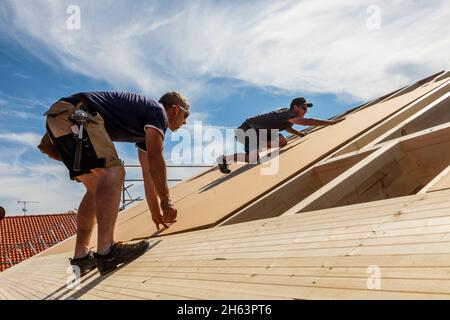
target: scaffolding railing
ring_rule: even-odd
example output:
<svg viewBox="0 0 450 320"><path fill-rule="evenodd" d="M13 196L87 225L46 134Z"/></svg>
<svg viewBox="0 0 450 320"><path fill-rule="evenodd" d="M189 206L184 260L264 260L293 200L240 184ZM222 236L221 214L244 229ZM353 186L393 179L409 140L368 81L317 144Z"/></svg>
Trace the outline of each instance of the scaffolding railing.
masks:
<svg viewBox="0 0 450 320"><path fill-rule="evenodd" d="M144 200L140 197L134 198L129 191L130 188L134 186L134 184L127 185L127 183L134 182L144 182L143 178L139 179L129 179L125 178L122 187L122 194L121 205L120 210L124 210L126 207L135 202ZM203 165L167 165L167 168L211 168L214 166L208 165ZM125 169L128 168L141 168L141 165L137 164L124 164L123 165ZM178 178L176 179L170 178L166 180L169 182L179 182L183 180Z"/></svg>

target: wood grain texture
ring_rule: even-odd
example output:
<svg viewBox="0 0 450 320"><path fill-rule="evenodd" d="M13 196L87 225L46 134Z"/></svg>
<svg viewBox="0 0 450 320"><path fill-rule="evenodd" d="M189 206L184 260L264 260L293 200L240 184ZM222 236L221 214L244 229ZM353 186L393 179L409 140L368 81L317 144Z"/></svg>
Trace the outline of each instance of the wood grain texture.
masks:
<svg viewBox="0 0 450 320"><path fill-rule="evenodd" d="M113 273L101 278L95 270L83 278L78 289L72 290L66 287L68 259L68 254L35 257L0 274L0 299L228 299L450 299L450 189L434 192L336 208L307 212L292 216L285 216L173 235L159 237L156 245L141 257ZM373 267L380 273L380 286L373 290L367 283Z"/></svg>

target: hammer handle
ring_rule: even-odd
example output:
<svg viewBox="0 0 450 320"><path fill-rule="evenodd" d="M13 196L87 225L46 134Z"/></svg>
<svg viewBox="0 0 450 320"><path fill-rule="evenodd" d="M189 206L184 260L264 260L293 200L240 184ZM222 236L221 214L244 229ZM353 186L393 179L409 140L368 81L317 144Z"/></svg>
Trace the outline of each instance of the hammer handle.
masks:
<svg viewBox="0 0 450 320"><path fill-rule="evenodd" d="M79 130L79 133L75 151L74 163L73 170L74 171L78 172L81 171L81 161L82 151L83 133L84 127L81 123Z"/></svg>

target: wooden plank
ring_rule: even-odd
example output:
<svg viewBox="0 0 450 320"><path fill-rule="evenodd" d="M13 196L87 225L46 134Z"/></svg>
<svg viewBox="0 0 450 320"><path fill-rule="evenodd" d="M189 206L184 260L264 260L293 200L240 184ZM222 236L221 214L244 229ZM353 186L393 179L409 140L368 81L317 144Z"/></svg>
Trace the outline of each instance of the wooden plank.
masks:
<svg viewBox="0 0 450 320"><path fill-rule="evenodd" d="M257 243L240 243L218 246L210 248L204 248L204 247L170 251L162 250L158 252L154 251L148 256L152 258L163 256L168 257L179 257L179 259L191 255L202 255L226 253L237 253L252 252L277 251L281 252L286 251L297 251L310 252L316 249L320 249L349 248L349 249L365 247L373 247L407 245L424 245L426 244L439 246L442 243L450 242L450 232L427 235L413 235L393 237L386 237L370 238L370 234L369 236L357 239L334 240L310 242L302 242L297 239L282 240L269 242L269 244Z"/></svg>
<svg viewBox="0 0 450 320"><path fill-rule="evenodd" d="M65 281L54 282L52 283L46 282L42 282L38 279L34 278L30 275L25 276L21 276L20 278L13 281L11 283L14 287L22 289L27 295L27 298L33 299L37 299L41 300L49 296L53 292L61 287L65 285Z"/></svg>
<svg viewBox="0 0 450 320"><path fill-rule="evenodd" d="M349 152L353 152L376 144L385 137L385 132L391 132L410 117L428 107L430 104L439 99L449 91L450 83L446 82L441 88L431 91L400 112L394 114L377 126L366 133L358 137L347 145L334 154L334 156L339 156Z"/></svg>
<svg viewBox="0 0 450 320"><path fill-rule="evenodd" d="M259 241L238 242L223 244L219 244L208 246L203 245L178 248L174 249L162 248L158 251L153 251L152 255L160 252L172 255L179 253L181 257L190 253L199 252L205 253L228 249L258 248L270 250L271 247L287 245L291 249L297 248L318 247L344 247L366 245L392 244L411 243L426 243L450 240L450 224L441 233L434 233L422 234L424 233L400 235L390 237L382 234L368 233L362 236L358 234L355 236L351 234L341 239L337 239L324 236L313 238L301 238L293 236L292 238L259 240Z"/></svg>
<svg viewBox="0 0 450 320"><path fill-rule="evenodd" d="M430 224L442 226L448 224L448 204L444 205L439 204L432 208L430 214L423 210L396 211L392 213L381 214L378 219L376 214L372 217L368 214L361 214L358 220L351 218L335 222L331 225L324 225L324 223L312 224L297 224L284 226L280 224L267 224L263 226L256 226L252 229L247 229L243 232L230 234L224 233L222 237L220 233L215 234L199 235L191 239L187 237L181 240L167 243L168 238L163 244L167 248L172 244L177 246L181 243L189 245L192 243L198 243L214 241L225 241L231 239L237 239L240 241L248 236L255 237L262 235L270 237L282 234L296 233L298 237L302 237L326 234L329 235L334 235L364 232L376 232L380 227L380 222L383 222L385 230L390 230L406 228L425 225L428 220ZM403 222L409 220L418 220L406 224ZM368 215L371 220L363 220ZM373 222L378 226L374 229Z"/></svg>
<svg viewBox="0 0 450 320"><path fill-rule="evenodd" d="M252 276L256 275L302 277L306 278L314 276L319 278L323 277L330 278L360 278L367 279L369 275L368 269L370 265L366 267L361 267L357 268L353 267L311 267L307 268L303 267L273 267L269 269L263 266L255 267L195 267L172 266L168 267L143 266L127 268L127 273L122 276L151 278L156 275L175 274L200 274L231 275ZM383 279L390 279L449 280L450 272L450 267L443 268L437 267L428 268L418 267L406 267L400 268L380 267L380 271L382 275Z"/></svg>
<svg viewBox="0 0 450 320"><path fill-rule="evenodd" d="M147 267L151 266L164 267L199 267L244 268L252 268L262 266L269 271L272 268L289 268L293 267L310 268L314 268L318 267L325 268L366 268L371 265L377 265L384 268L445 268L450 267L450 255L420 254L409 254L403 255L388 256L384 255L362 256L344 256L340 257L334 256L326 256L309 258L295 257L294 258L284 257L282 259L274 258L252 258L219 260L196 260L190 259L174 261L145 260L139 259L132 267L138 268L142 266Z"/></svg>
<svg viewBox="0 0 450 320"><path fill-rule="evenodd" d="M448 213L442 211L443 209L448 211L448 207L441 207L437 206L431 216L419 211L410 213L416 216L403 215L407 212L402 211L399 218L398 212L392 217L388 214L380 220L373 218L364 222L362 218L357 220L349 219L347 223L338 222L331 225L324 225L323 223L318 226L300 225L295 224L284 228L278 225L264 226L255 227L253 230L248 230L254 236L262 235L271 236L279 234L293 233L297 233L299 237L311 235L320 235L324 232L328 235L333 235L354 233L363 232L373 232L379 230L390 230L406 228L410 228L416 226L426 226L427 221L431 225L445 225L449 223ZM196 237L194 241L198 243L203 241L207 242L211 240L217 241L243 237L238 234L222 236L217 235L205 237ZM181 243L188 243L188 239L184 239ZM239 233L245 236L249 233ZM413 219L412 223L407 221ZM384 225L379 225L381 221ZM373 224L375 222L376 229Z"/></svg>
<svg viewBox="0 0 450 320"><path fill-rule="evenodd" d="M410 221L387 221L382 223L368 224L363 225L359 224L353 225L350 230L344 226L338 226L333 228L319 229L311 229L291 228L285 232L298 233L300 238L303 235L322 235L328 237L349 234L361 233L372 234L379 233L383 234L384 232L395 231L400 233L405 229L426 229L435 226L442 227L446 229L450 221L449 217L437 217L439 218L423 219L418 219ZM275 234L281 234L280 232ZM312 231L314 232L307 232Z"/></svg>
<svg viewBox="0 0 450 320"><path fill-rule="evenodd" d="M239 300L243 299L260 300L275 299L286 298L284 297L280 297L275 295L270 292L265 293L264 291L256 292L246 292L231 290L224 288L212 288L204 287L199 290L194 286L189 287L175 282L169 283L162 283L154 281L148 281L144 283L137 283L126 281L123 279L120 280L115 277L110 277L105 281L105 285L115 285L115 287L123 289L126 292L135 292L140 291L144 298L148 295L152 295L156 292L168 294L174 293L175 294L181 294L192 299L213 299L217 300L224 299L234 299Z"/></svg>
<svg viewBox="0 0 450 320"><path fill-rule="evenodd" d="M366 272L355 277L351 276L337 277L339 276L320 276L316 275L306 276L299 276L295 274L283 275L254 274L206 273L183 273L155 272L147 276L143 274L140 277L139 273L117 276L115 280L139 283L143 281L153 281L156 279L160 281L193 280L197 282L204 281L216 282L218 287L222 283L228 284L234 283L238 286L247 287L253 285L267 285L273 288L280 286L303 287L314 287L337 288L367 290L367 281L370 275ZM381 282L381 289L387 291L433 293L450 295L450 281L448 278L444 279L401 278L393 278L385 277L383 268L380 270Z"/></svg>
<svg viewBox="0 0 450 320"><path fill-rule="evenodd" d="M324 278L312 277L307 279L300 277L244 276L246 277L231 275L199 275L185 274L183 278L178 277L176 278L169 274L167 276L153 277L146 283L151 283L163 285L174 285L190 287L194 292L196 289L215 288L225 291L229 290L236 293L240 292L250 294L256 294L260 292L266 292L280 297L291 298L302 298L304 288L311 287L334 288L347 288L363 290L368 290L367 285L367 278L362 279L348 278ZM382 289L385 291L404 292L423 293L435 293L450 296L450 281L435 280L399 279L382 279Z"/></svg>
<svg viewBox="0 0 450 320"><path fill-rule="evenodd" d="M40 299L39 295L36 291L25 288L22 287L17 285L15 281L8 280L4 279L2 285L15 297L11 300L36 300Z"/></svg>
<svg viewBox="0 0 450 320"><path fill-rule="evenodd" d="M219 240L214 239L206 243L202 241L184 245L163 246L166 252L173 252L174 248L179 249L200 248L205 249L219 245L232 245L241 242L247 242L250 246L254 243L259 243L263 245L271 244L279 241L283 241L287 242L292 240L306 242L312 242L316 243L335 240L350 240L366 238L370 237L374 239L383 237L398 237L407 236L426 235L449 232L450 230L450 224L443 225L427 227L410 228L378 232L374 230L370 232L361 232L351 233L343 231L342 233L330 233L325 230L321 232L301 234L297 232L283 233L278 233L271 235L261 235L253 237L241 237L237 239Z"/></svg>
<svg viewBox="0 0 450 320"><path fill-rule="evenodd" d="M119 286L101 284L94 288L90 290L79 298L84 301L88 296L93 294L98 295L105 296L109 299L114 300L137 300L135 299L144 300L144 299L151 300L161 300L165 299L176 300L186 300L190 297L186 297L155 292L135 290L127 288L123 288Z"/></svg>
<svg viewBox="0 0 450 320"><path fill-rule="evenodd" d="M305 291L304 299L323 299L321 300L330 299L355 300L368 299L372 300L376 299L383 300L393 300L397 299L402 300L406 299L411 300L449 300L448 295L415 293L382 291L378 290L357 290L345 289L323 288L310 288L306 293Z"/></svg>

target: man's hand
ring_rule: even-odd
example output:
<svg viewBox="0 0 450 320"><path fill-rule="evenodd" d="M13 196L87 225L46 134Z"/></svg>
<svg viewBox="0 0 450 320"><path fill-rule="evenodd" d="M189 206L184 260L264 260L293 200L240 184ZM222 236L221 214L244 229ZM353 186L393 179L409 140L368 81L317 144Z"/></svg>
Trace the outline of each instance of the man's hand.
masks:
<svg viewBox="0 0 450 320"><path fill-rule="evenodd" d="M345 116L344 118L340 118L332 120L333 123L331 124L336 124L346 119Z"/></svg>
<svg viewBox="0 0 450 320"><path fill-rule="evenodd" d="M291 127L291 128L284 129L288 132L292 134L297 136L302 137L306 136L307 133L306 132L302 132L298 131Z"/></svg>
<svg viewBox="0 0 450 320"><path fill-rule="evenodd" d="M163 212L163 222L166 223L172 223L176 222L177 214L177 210L170 199L166 199L168 200L162 200L160 204L162 212Z"/></svg>
<svg viewBox="0 0 450 320"><path fill-rule="evenodd" d="M160 229L159 225L161 224L162 225L167 229L168 227L164 222L163 217L162 215L158 213L159 214L153 214L152 212L152 219L156 226L159 231Z"/></svg>

